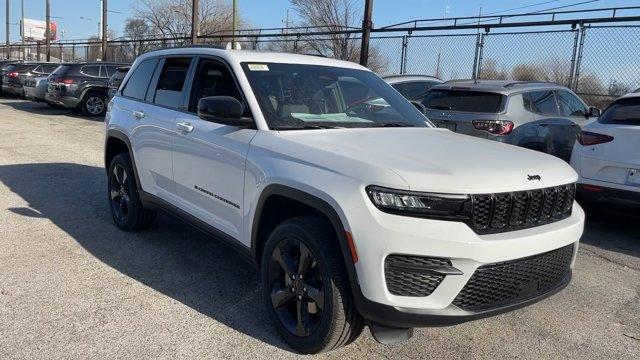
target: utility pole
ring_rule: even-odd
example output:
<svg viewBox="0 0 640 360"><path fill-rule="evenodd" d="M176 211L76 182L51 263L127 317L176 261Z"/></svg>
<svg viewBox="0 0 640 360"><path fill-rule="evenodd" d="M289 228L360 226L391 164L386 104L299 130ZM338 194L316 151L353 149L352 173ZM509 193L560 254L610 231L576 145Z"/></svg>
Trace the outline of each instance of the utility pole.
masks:
<svg viewBox="0 0 640 360"><path fill-rule="evenodd" d="M232 34L231 49L235 49L236 47L236 38L237 18L237 0L232 0Z"/></svg>
<svg viewBox="0 0 640 360"><path fill-rule="evenodd" d="M50 44L51 38L51 34L50 27L51 29L50 14L50 0L46 0L46 28L45 32L46 54L46 61L49 62L50 60L51 51Z"/></svg>
<svg viewBox="0 0 640 360"><path fill-rule="evenodd" d="M101 0L102 8L102 60L105 61L107 60L107 51L108 25L107 21L108 7L108 0Z"/></svg>
<svg viewBox="0 0 640 360"><path fill-rule="evenodd" d="M199 0L192 0L192 18L191 37L191 41L192 45L194 45L198 43L199 28Z"/></svg>
<svg viewBox="0 0 640 360"><path fill-rule="evenodd" d="M10 4L10 0L6 0L6 44L5 49L7 53L6 59L10 59L11 54L10 53Z"/></svg>
<svg viewBox="0 0 640 360"><path fill-rule="evenodd" d="M26 56L27 52L26 50L24 38L25 38L24 29L24 0L22 0L21 3L21 19L20 26L21 42L22 48L21 52L23 53L23 60L26 60Z"/></svg>
<svg viewBox="0 0 640 360"><path fill-rule="evenodd" d="M373 0L365 0L365 11L363 20L362 25L362 39L360 57L360 64L366 67L368 63L369 49L370 35L373 24L372 22Z"/></svg>

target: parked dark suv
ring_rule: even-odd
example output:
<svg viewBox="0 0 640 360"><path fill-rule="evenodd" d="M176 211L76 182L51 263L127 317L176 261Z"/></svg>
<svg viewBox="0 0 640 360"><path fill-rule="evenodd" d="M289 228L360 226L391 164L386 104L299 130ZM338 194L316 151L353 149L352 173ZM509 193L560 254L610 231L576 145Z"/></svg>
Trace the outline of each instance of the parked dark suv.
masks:
<svg viewBox="0 0 640 360"><path fill-rule="evenodd" d="M11 64L4 69L4 73L2 75L2 91L6 94L11 95L24 96L24 91L23 87L25 80L31 77L39 77L46 76L53 72L59 65L55 63L29 62L19 63Z"/></svg>
<svg viewBox="0 0 640 360"><path fill-rule="evenodd" d="M68 63L60 65L50 77L47 92L45 96L46 102L61 106L65 108L81 110L86 116L100 116L104 115L106 111L107 86L108 79L115 73L117 68L127 64L120 63L98 62L81 62L77 63Z"/></svg>

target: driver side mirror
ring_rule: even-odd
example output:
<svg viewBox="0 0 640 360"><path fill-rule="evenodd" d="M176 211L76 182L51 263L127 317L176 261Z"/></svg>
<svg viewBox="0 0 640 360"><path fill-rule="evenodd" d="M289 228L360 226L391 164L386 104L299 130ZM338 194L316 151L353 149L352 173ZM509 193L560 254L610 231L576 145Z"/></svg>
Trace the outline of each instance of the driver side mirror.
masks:
<svg viewBox="0 0 640 360"><path fill-rule="evenodd" d="M197 110L197 114L201 119L212 122L227 125L239 127L248 127L253 125L253 120L249 118L243 117L244 111L244 105L236 98L228 96L212 96L202 98L198 101Z"/></svg>
<svg viewBox="0 0 640 360"><path fill-rule="evenodd" d="M412 105L418 109L423 115L426 115L427 111L425 106L421 103L417 101L411 101Z"/></svg>
<svg viewBox="0 0 640 360"><path fill-rule="evenodd" d="M601 113L601 111L599 108L593 107L589 107L588 113L588 117L600 117Z"/></svg>

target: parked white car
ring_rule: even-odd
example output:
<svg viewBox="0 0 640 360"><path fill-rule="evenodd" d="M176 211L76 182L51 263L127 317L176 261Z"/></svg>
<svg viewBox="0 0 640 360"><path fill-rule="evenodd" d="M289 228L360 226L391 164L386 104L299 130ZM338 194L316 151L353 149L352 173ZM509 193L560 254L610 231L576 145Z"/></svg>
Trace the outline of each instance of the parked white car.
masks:
<svg viewBox="0 0 640 360"><path fill-rule="evenodd" d="M105 159L109 202L114 224L126 232L150 227L158 208L176 215L232 246L262 272L262 296L276 329L290 346L303 353L325 352L356 340L366 323L378 341L391 343L411 337L413 327L452 325L510 311L557 293L569 283L584 222L584 211L574 202L576 174L568 164L547 154L437 129L411 103L371 71L353 63L311 56L218 49L213 47L188 47L147 52L136 60L110 104L106 117ZM211 281L228 281L211 273Z"/></svg>
<svg viewBox="0 0 640 360"><path fill-rule="evenodd" d="M587 204L598 205L614 205L620 210L625 210L630 207L637 212L640 207L640 93L631 93L620 98L609 105L596 122L591 123L583 128L573 149L571 160L571 164L579 175L578 187L579 195Z"/></svg>

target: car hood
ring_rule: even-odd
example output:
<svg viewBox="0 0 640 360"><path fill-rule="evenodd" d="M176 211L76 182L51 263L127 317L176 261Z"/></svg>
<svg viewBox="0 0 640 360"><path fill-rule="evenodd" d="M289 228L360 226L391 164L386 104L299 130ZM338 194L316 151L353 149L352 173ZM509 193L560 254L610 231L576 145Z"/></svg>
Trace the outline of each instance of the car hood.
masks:
<svg viewBox="0 0 640 360"><path fill-rule="evenodd" d="M360 179L373 185L385 185L376 182L375 175L384 172L393 172L405 182L405 189L447 193L485 193L519 191L568 184L577 180L577 174L567 163L550 155L510 145L454 133L445 129L425 128L367 128L363 129L343 129L282 131L277 133L281 138L282 151L286 151L291 157Z"/></svg>

